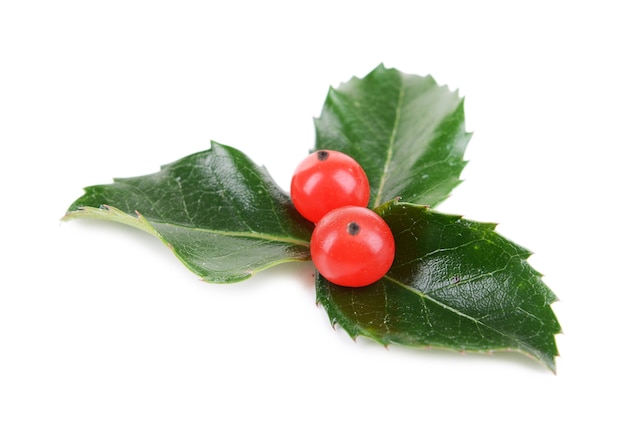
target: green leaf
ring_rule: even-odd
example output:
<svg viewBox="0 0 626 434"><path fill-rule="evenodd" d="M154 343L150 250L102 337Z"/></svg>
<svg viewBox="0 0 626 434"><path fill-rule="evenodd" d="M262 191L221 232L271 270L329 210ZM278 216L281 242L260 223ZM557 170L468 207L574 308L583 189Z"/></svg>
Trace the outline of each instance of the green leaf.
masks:
<svg viewBox="0 0 626 434"><path fill-rule="evenodd" d="M79 217L103 219L130 225L159 237L189 269L209 282L235 282L249 277L255 272L283 262L309 260L309 243L312 225L299 215L291 203L289 196L278 187L263 167L257 166L238 150L212 142L212 149L188 156L174 163L163 166L159 172L150 175L114 180L113 184L88 187L83 195L70 206L65 219Z"/></svg>
<svg viewBox="0 0 626 434"><path fill-rule="evenodd" d="M459 176L465 164L462 156L471 135L465 131L463 101L456 92L451 92L446 86L438 86L431 76L424 77L406 74L394 69L388 69L381 65L362 79L354 78L329 91L320 117L316 121L316 149L331 149L343 152L353 157L361 164L368 176L371 188L370 207L374 207L400 196L404 202L433 206L444 200L459 182Z"/></svg>
<svg viewBox="0 0 626 434"><path fill-rule="evenodd" d="M557 351L554 335L560 332L560 326L550 306L557 298L542 281L541 275L528 264L529 251L509 241L494 231L495 225L465 220L457 216L438 213L425 207L393 201L380 206L377 210L391 228L396 241L396 257L391 269L385 277L373 285L361 288L344 288L330 283L318 274L317 279L317 299L326 309L333 324L337 323L352 337L363 335L385 345L393 343L415 347L431 347L483 352L506 350L518 351L537 359L554 371Z"/></svg>

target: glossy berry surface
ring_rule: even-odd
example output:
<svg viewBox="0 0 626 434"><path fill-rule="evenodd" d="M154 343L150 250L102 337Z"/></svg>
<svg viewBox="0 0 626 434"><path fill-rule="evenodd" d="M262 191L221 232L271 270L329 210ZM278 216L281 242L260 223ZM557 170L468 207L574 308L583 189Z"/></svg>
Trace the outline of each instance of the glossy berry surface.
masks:
<svg viewBox="0 0 626 434"><path fill-rule="evenodd" d="M369 182L365 173L357 161L347 155L337 151L327 150L320 150L309 155L297 166L291 181L291 196L294 204L299 213L312 222L317 223L325 214L334 209L345 206L367 206L370 194Z"/></svg>
<svg viewBox="0 0 626 434"><path fill-rule="evenodd" d="M385 221L376 213L366 208L349 206L336 209L330 212L319 221L313 232L310 245L312 261L321 275L331 282L341 286L358 287L369 285L375 282L384 276L392 265L395 254L395 243L392 233Z"/></svg>

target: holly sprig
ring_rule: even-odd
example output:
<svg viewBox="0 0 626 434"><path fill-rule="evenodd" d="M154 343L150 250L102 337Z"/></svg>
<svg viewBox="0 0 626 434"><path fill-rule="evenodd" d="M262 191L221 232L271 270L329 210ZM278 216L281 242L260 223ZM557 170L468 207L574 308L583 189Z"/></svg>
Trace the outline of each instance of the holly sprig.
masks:
<svg viewBox="0 0 626 434"><path fill-rule="evenodd" d="M555 335L561 330L551 305L557 298L527 261L530 252L496 233L494 224L476 222L434 210L460 182L459 177L465 165L463 154L471 136L465 129L463 99L431 78L408 74L381 65L363 78L354 78L329 91L320 117L315 120L316 149L338 150L358 160L369 178L371 195L368 206L378 213L392 229L396 245L396 257L387 275L367 287L349 288L333 285L316 272L317 302L327 310L331 323L340 325L352 337L363 335L384 345L393 344L480 352L517 351L538 360L554 372L557 353ZM93 218L123 223L145 231L161 239L188 268L208 282L234 283L279 263L310 260L309 242L314 226L296 211L288 194L281 189L266 171L237 149L213 142L208 150L182 158L149 175L114 180L113 184L92 186L69 207L64 219Z"/></svg>

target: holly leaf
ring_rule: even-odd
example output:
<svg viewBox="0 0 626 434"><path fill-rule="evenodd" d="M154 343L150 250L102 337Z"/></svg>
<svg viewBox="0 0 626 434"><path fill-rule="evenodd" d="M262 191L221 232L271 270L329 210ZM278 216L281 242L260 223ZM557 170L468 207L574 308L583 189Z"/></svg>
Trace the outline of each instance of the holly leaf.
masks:
<svg viewBox="0 0 626 434"><path fill-rule="evenodd" d="M65 218L95 218L123 223L145 231L160 238L190 270L210 282L234 282L249 278L253 273L283 262L309 260L309 243L312 225L299 215L291 203L289 196L279 188L263 167L257 166L238 150L213 142L211 149L191 155L171 164L163 166L159 172L144 176L114 180L113 184L87 187L84 194L70 206Z"/></svg>
<svg viewBox="0 0 626 434"><path fill-rule="evenodd" d="M407 74L381 65L362 79L354 78L336 88L330 88L320 116L315 122L316 130L316 149L329 149L341 151L355 158L362 166L368 176L371 188L370 207L374 207L400 196L404 202L433 206L443 201L460 181L459 176L466 163L462 157L471 135L465 131L463 99L445 86L438 86L433 78Z"/></svg>
<svg viewBox="0 0 626 434"><path fill-rule="evenodd" d="M376 209L391 228L396 242L396 257L388 274L375 284L360 288L338 287L317 274L316 282L318 303L325 307L333 324L339 324L352 337L365 336L384 345L399 344L414 347L429 347L478 352L517 351L535 358L554 371L557 351L554 335L560 332L560 326L550 306L557 298L542 281L541 275L528 264L529 251L511 242L495 232L495 225L466 220L458 216L442 214L423 206L392 201Z"/></svg>

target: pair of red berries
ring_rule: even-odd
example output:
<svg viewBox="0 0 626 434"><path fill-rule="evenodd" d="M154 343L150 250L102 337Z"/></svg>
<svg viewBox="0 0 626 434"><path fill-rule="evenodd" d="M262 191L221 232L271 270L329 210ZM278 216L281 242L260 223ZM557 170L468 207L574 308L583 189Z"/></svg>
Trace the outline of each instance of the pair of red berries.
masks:
<svg viewBox="0 0 626 434"><path fill-rule="evenodd" d="M369 201L370 189L367 177L361 166L351 157L338 151L322 150L313 153L303 160L297 167L291 181L291 198L298 212L316 225L312 234L310 246L312 260L320 274L330 281L340 286L358 287L365 286L375 282L384 276L391 266L395 253L395 243L392 233L385 221L377 214L366 207Z"/></svg>

